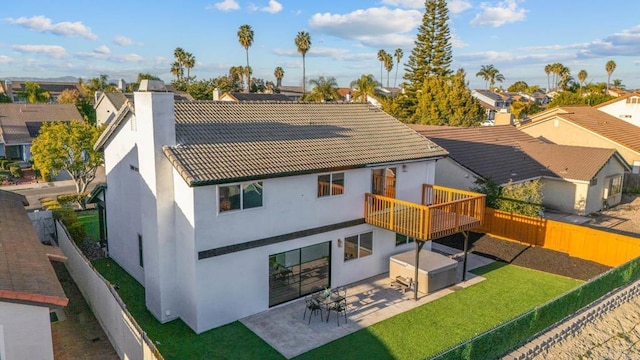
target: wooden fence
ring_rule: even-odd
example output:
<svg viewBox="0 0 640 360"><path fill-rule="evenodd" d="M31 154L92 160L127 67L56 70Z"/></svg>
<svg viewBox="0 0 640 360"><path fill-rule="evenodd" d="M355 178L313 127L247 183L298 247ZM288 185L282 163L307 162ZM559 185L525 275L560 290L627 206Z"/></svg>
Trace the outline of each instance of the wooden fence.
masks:
<svg viewBox="0 0 640 360"><path fill-rule="evenodd" d="M596 229L585 226L571 224L540 218L534 218L505 212L486 207L484 222L477 230L500 238L525 244L564 252L572 256L614 267L640 256L640 238Z"/></svg>
<svg viewBox="0 0 640 360"><path fill-rule="evenodd" d="M623 192L635 192L639 190L640 190L640 174L636 174L628 172L626 172L624 177L623 186Z"/></svg>

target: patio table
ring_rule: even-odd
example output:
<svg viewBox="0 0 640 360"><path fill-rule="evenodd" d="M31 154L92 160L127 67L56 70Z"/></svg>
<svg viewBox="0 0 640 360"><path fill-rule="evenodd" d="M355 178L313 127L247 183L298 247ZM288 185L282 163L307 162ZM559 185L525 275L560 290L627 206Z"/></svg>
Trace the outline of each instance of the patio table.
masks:
<svg viewBox="0 0 640 360"><path fill-rule="evenodd" d="M327 322L329 321L329 317L331 309L335 309L339 303L346 300L346 298L340 295L336 294L332 292L329 296L324 295L324 293L320 293L313 296L312 299L321 306L327 310Z"/></svg>

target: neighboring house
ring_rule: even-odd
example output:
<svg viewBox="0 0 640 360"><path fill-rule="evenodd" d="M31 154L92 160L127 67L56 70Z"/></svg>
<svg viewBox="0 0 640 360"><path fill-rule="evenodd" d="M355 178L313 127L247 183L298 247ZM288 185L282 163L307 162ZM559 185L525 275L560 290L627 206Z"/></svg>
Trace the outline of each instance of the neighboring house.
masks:
<svg viewBox="0 0 640 360"><path fill-rule="evenodd" d="M98 126L109 123L116 117L118 113L123 107L125 103L129 103L128 106L132 106L133 102L133 93L109 92L107 93L96 93L96 101L94 107L96 111L96 118ZM193 101L193 97L185 92L173 92L175 101Z"/></svg>
<svg viewBox="0 0 640 360"><path fill-rule="evenodd" d="M214 90L213 95L213 100L222 101L240 102L247 101L262 101L281 102L294 101L289 97L280 93L256 93L234 92L220 94L220 90Z"/></svg>
<svg viewBox="0 0 640 360"><path fill-rule="evenodd" d="M477 186L476 179L491 179L501 186L510 182L519 183L538 179L542 185L543 203L546 208L582 215L598 211L606 207L618 204L621 200L621 194L624 171L628 169L624 161L615 150L574 146L568 146L545 143L526 134L511 126L501 126L474 128L468 128L425 126L416 125L411 127L449 152L449 157L438 161L436 168L435 184L470 190Z"/></svg>
<svg viewBox="0 0 640 360"><path fill-rule="evenodd" d="M597 105L594 108L639 127L640 127L640 93L627 93L627 94Z"/></svg>
<svg viewBox="0 0 640 360"><path fill-rule="evenodd" d="M24 196L0 190L0 359L54 359L52 340L50 312L67 306L68 300L51 264L49 259L56 260L55 256L46 254L48 247L40 243L38 236L24 208L28 204ZM63 259L57 255L58 260Z"/></svg>
<svg viewBox="0 0 640 360"><path fill-rule="evenodd" d="M106 198L109 255L145 287L146 306L161 323L180 318L197 333L225 324L321 289L344 285L389 271L389 256L416 248L406 236L368 224L363 216L365 193L371 192L393 202L396 198L418 204L422 203L422 184L433 184L437 160L447 155L444 150L385 113L367 104L282 102L223 102L219 101L175 102L171 93L135 92L134 107L125 108L110 124L94 147L104 150L107 185ZM430 241L422 242L430 249Z"/></svg>
<svg viewBox="0 0 640 360"><path fill-rule="evenodd" d="M493 92L494 91L476 89L472 91L472 96L477 99L486 112L486 118L483 124L485 126L494 125L496 114L500 112L509 112L509 108L513 100L510 96Z"/></svg>
<svg viewBox="0 0 640 360"><path fill-rule="evenodd" d="M0 156L4 156L9 159L21 162L27 162L31 160L31 154L30 150L32 141L36 138L41 127L44 122L59 121L82 121L83 118L74 104L34 104L0 103Z"/></svg>
<svg viewBox="0 0 640 360"><path fill-rule="evenodd" d="M55 103L62 92L66 90L76 90L81 93L84 93L78 82L43 82L33 81L40 86L40 88L46 91L50 94L50 103ZM26 102L20 95L24 92L26 81L7 81L0 82L0 93L4 93L14 102Z"/></svg>
<svg viewBox="0 0 640 360"><path fill-rule="evenodd" d="M634 173L640 173L640 128L598 109L587 106L562 106L547 110L533 115L519 126L519 130L544 141L558 144L615 149L627 163Z"/></svg>
<svg viewBox="0 0 640 360"><path fill-rule="evenodd" d="M606 94L617 98L620 97L624 96L627 94L628 94L626 90L622 89L614 88L610 88L606 90Z"/></svg>
<svg viewBox="0 0 640 360"><path fill-rule="evenodd" d="M302 86L281 86L277 88L276 87L276 92L280 94L286 95L288 97L293 101L298 101L302 98L303 94L303 90ZM310 91L309 87L306 91Z"/></svg>

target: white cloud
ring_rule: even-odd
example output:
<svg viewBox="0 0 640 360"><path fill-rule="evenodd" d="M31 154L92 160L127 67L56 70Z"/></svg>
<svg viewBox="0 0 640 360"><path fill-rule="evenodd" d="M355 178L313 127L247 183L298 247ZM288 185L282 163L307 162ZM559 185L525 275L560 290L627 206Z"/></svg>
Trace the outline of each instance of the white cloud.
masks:
<svg viewBox="0 0 640 360"><path fill-rule="evenodd" d="M8 57L4 55L0 55L0 64L8 64L12 62L12 60Z"/></svg>
<svg viewBox="0 0 640 360"><path fill-rule="evenodd" d="M268 6L260 8L260 11L267 12L273 14L280 12L283 8L283 7L278 1L274 0L269 0L268 5Z"/></svg>
<svg viewBox="0 0 640 360"><path fill-rule="evenodd" d="M382 0L381 3L385 5L390 5L390 6L406 8L415 9L424 9L425 5L425 1L423 0Z"/></svg>
<svg viewBox="0 0 640 360"><path fill-rule="evenodd" d="M398 46L411 45L414 39L413 35L404 34L413 30L420 24L422 17L422 12L414 10L390 9L386 7L359 9L347 14L315 13L308 23L313 30L344 39L357 40L368 46Z"/></svg>
<svg viewBox="0 0 640 360"><path fill-rule="evenodd" d="M20 17L16 19L10 18L5 19L6 22L22 26L26 28L40 32L48 32L57 35L68 37L78 36L79 37L83 37L90 40L96 40L97 36L92 33L91 29L80 22L66 22L52 23L51 19L47 18L44 16L34 16L30 18Z"/></svg>
<svg viewBox="0 0 640 360"><path fill-rule="evenodd" d="M526 17L527 10L518 7L517 0L506 0L496 4L495 6L492 6L487 3L481 3L482 12L476 15L474 19L471 21L471 25L475 25L482 26L487 25L497 27L513 22L524 21Z"/></svg>
<svg viewBox="0 0 640 360"><path fill-rule="evenodd" d="M453 33L451 36L451 44L453 48L463 48L468 46L468 44L463 41L457 34Z"/></svg>
<svg viewBox="0 0 640 360"><path fill-rule="evenodd" d="M470 2L466 0L449 0L448 5L449 11L454 15L465 11L472 8L472 6Z"/></svg>
<svg viewBox="0 0 640 360"><path fill-rule="evenodd" d="M142 45L138 43L137 43L132 39L128 37L120 35L118 35L114 37L113 42L117 44L118 45L123 46Z"/></svg>
<svg viewBox="0 0 640 360"><path fill-rule="evenodd" d="M220 11L226 11L224 12L238 10L241 8L236 0L223 0L223 1L216 3L212 5L208 5L206 8L207 10L212 9L216 9Z"/></svg>
<svg viewBox="0 0 640 360"><path fill-rule="evenodd" d="M62 46L54 45L13 45L12 48L16 51L24 53L28 53L39 54L54 58L66 58L68 55L66 51Z"/></svg>
<svg viewBox="0 0 640 360"><path fill-rule="evenodd" d="M142 56L135 54L112 54L111 50L107 46L103 45L90 52L81 52L74 54L81 58L100 59L118 63L131 62L138 62L143 60Z"/></svg>

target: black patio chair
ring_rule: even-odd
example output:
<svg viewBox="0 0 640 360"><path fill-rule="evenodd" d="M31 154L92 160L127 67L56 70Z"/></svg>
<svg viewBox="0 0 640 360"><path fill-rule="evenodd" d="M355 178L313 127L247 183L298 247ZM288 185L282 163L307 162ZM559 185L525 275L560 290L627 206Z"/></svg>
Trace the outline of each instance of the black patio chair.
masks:
<svg viewBox="0 0 640 360"><path fill-rule="evenodd" d="M314 300L312 296L307 296L306 298L305 296L305 301L306 305L305 310L303 317L303 321L305 319L307 310L311 311L310 312L310 316L308 321L309 325L311 320L312 315L317 314L318 310L320 312L321 320L323 319L322 309L321 305Z"/></svg>
<svg viewBox="0 0 640 360"><path fill-rule="evenodd" d="M346 296L345 298L335 303L331 310L333 310L336 314L337 320L337 324L339 327L339 319L341 314L343 314L344 315L345 323L347 323L347 305Z"/></svg>

